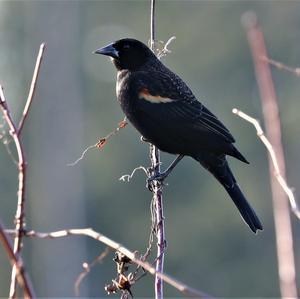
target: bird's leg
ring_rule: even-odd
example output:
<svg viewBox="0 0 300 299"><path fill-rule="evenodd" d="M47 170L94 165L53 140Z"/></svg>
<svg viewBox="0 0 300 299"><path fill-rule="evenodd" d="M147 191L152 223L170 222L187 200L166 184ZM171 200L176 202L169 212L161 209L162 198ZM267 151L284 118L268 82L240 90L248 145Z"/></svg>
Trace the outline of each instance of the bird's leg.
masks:
<svg viewBox="0 0 300 299"><path fill-rule="evenodd" d="M164 172L160 173L157 175L152 176L149 178L147 179L148 183L154 180L158 180L161 181L165 179L172 171L176 166L182 159L185 156L183 155L178 155L170 165Z"/></svg>

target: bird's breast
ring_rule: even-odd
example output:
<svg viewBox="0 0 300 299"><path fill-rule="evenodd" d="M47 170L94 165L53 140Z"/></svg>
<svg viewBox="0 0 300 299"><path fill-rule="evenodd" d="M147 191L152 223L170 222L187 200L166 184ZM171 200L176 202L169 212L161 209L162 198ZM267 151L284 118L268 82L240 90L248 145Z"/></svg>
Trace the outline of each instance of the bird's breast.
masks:
<svg viewBox="0 0 300 299"><path fill-rule="evenodd" d="M116 93L118 100L121 99L122 94L125 90L127 85L126 82L128 78L128 76L126 72L124 71L120 71L117 73L116 88Z"/></svg>
<svg viewBox="0 0 300 299"><path fill-rule="evenodd" d="M117 98L123 111L129 120L131 121L134 116L135 112L134 112L136 108L134 102L134 96L131 91L129 81L130 83L130 73L127 71L122 70L124 71L120 71L117 73L116 92Z"/></svg>

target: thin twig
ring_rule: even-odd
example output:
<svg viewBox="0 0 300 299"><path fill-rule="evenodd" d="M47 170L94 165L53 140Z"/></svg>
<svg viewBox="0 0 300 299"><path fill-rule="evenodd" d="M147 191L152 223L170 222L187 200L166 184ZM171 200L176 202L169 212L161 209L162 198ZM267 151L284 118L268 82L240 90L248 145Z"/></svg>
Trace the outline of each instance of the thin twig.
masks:
<svg viewBox="0 0 300 299"><path fill-rule="evenodd" d="M163 44L163 48L159 50L157 55L159 59L163 58L165 56L170 53L171 53L171 50L168 48L169 46L176 38L177 37L173 36L169 38L165 44L162 40L161 43Z"/></svg>
<svg viewBox="0 0 300 299"><path fill-rule="evenodd" d="M272 161L274 168L274 175L289 199L290 204L292 212L294 213L296 217L300 220L300 211L293 193L293 191L291 187L289 187L286 181L282 175L280 171L279 166L275 152L271 144L265 135L260 125L258 120L250 116L242 111L237 109L238 108L234 108L232 111L233 113L250 123L254 126L257 132L257 135L260 139L267 149Z"/></svg>
<svg viewBox="0 0 300 299"><path fill-rule="evenodd" d="M213 299L213 297L198 290L194 289L183 283L177 280L169 275L156 271L155 268L150 263L143 261L137 257L137 254L131 251L125 247L121 244L114 241L100 233L95 231L89 227L84 229L76 229L62 230L48 233L44 233L33 231L23 231L24 236L29 237L33 237L43 239L49 239L62 238L72 236L86 236L96 240L123 254L129 258L132 262L141 267L151 274L159 277L164 281L178 290L182 293L190 297L197 298L207 298ZM11 235L16 235L16 230L5 230L6 234Z"/></svg>
<svg viewBox="0 0 300 299"><path fill-rule="evenodd" d="M41 43L39 50L33 75L28 96L23 112L21 119L18 126L18 130L17 130L19 137L21 133L29 111L35 94L36 86L40 70L40 68L45 48L45 43Z"/></svg>
<svg viewBox="0 0 300 299"><path fill-rule="evenodd" d="M83 269L84 269L78 276L75 282L74 287L75 295L78 297L80 295L79 288L82 281L95 265L102 262L105 257L109 254L110 250L109 246L108 248L107 246L104 251L98 256L90 263L89 264L85 262L83 264Z"/></svg>
<svg viewBox="0 0 300 299"><path fill-rule="evenodd" d="M125 117L120 123L119 121L118 127L104 137L99 139L99 141L95 144L88 146L82 153L80 157L73 162L67 164L67 166L74 166L85 157L86 154L89 150L94 148L101 149L107 144L109 138L110 138L115 135L122 129L126 127L128 123L127 122L127 118Z"/></svg>
<svg viewBox="0 0 300 299"><path fill-rule="evenodd" d="M4 249L8 256L10 262L12 266L16 265L16 277L19 284L23 289L24 291L25 298L35 298L35 296L33 288L31 284L31 282L24 268L22 259L21 258L18 254L14 252L12 245L7 235L1 222L0 223L0 242L1 242Z"/></svg>
<svg viewBox="0 0 300 299"><path fill-rule="evenodd" d="M285 193L278 182L278 177L273 173L281 174L281 178L286 182L285 167L285 163L283 149L281 141L281 130L278 105L277 104L277 99L269 64L260 57L268 57L264 37L262 31L258 25L256 15L252 12L248 12L243 16L242 20L245 27L254 62L257 81L259 88L263 113L266 129L266 135L272 146L277 159L278 170L274 169L271 156L269 154L269 168L271 184L276 238L279 279L282 298L297 298L296 275L292 230L289 207L289 203Z"/></svg>
<svg viewBox="0 0 300 299"><path fill-rule="evenodd" d="M151 4L150 19L150 46L152 50L153 52L155 47L156 33L155 28L156 24L155 19L155 0L151 0Z"/></svg>
<svg viewBox="0 0 300 299"><path fill-rule="evenodd" d="M37 58L32 80L28 97L26 102L21 120L18 129L11 116L4 94L2 86L0 86L0 104L4 117L9 128L9 132L15 144L17 152L18 158L19 181L18 192L18 199L15 220L16 229L18 233L16 234L14 242L14 253L19 255L21 251L22 245L22 231L24 230L25 222L25 204L26 170L26 161L25 154L22 143L20 139L21 132L29 112L34 95L37 81L40 69L40 67L44 51L45 44L41 44ZM15 264L12 269L10 290L9 297L14 299L16 296L16 283L17 267Z"/></svg>
<svg viewBox="0 0 300 299"><path fill-rule="evenodd" d="M280 62L274 60L265 56L261 58L261 59L270 64L281 70L284 70L289 72L299 77L300 75L300 68L298 67L296 68L288 66Z"/></svg>
<svg viewBox="0 0 300 299"><path fill-rule="evenodd" d="M147 169L143 166L139 166L135 168L131 173L132 174L128 174L122 175L119 179L119 180L125 182L129 182L133 177L136 171L141 170L145 173L148 178L148 173Z"/></svg>
<svg viewBox="0 0 300 299"><path fill-rule="evenodd" d="M24 229L25 216L24 212L25 204L25 192L26 170L26 162L25 155L22 143L18 135L16 126L13 121L5 98L2 86L0 86L0 106L2 110L5 119L9 128L9 132L13 139L16 147L18 158L19 179L18 188L18 197L17 208L15 218L15 222L17 234L15 235L14 246L14 253L19 255L22 245L22 232ZM13 299L16 295L16 281L17 267L18 266L14 265L12 271L11 279L10 292L9 297Z"/></svg>

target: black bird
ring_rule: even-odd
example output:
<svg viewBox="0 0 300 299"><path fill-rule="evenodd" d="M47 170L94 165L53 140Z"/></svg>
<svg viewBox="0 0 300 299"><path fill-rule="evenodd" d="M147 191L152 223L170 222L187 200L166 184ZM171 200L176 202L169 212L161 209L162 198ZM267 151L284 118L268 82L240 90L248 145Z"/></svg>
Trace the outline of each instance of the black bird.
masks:
<svg viewBox="0 0 300 299"><path fill-rule="evenodd" d="M95 51L95 53L110 56L118 72L116 86L117 98L127 118L142 135L147 140L165 152L178 155L174 161L165 172L156 177L150 178L161 180L166 177L179 161L185 156L192 157L211 173L222 185L229 194L244 220L249 226L252 231L262 230L262 224L241 191L230 169L225 155L233 156L243 162L249 163L233 144L235 140L227 128L202 104L196 98L190 89L182 79L166 67L145 44L135 39L125 38L117 41Z"/></svg>

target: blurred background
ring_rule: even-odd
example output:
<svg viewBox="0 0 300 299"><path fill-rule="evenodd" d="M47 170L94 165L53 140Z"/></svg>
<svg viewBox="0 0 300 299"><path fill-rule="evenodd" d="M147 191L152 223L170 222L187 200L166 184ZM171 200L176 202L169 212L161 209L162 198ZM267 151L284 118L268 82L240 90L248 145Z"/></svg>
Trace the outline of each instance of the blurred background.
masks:
<svg viewBox="0 0 300 299"><path fill-rule="evenodd" d="M139 171L129 183L119 182L119 177L140 165L149 166L148 145L140 141L140 136L130 125L112 138L102 151L92 149L75 167L66 166L79 157L84 149L114 129L124 117L115 96L115 69L106 57L93 55L92 51L116 39L131 36L148 43L149 35L150 1L0 1L0 79L15 120L19 120L26 99L39 46L43 42L47 43L35 98L23 134L28 164L26 216L27 228L42 231L91 227L132 249L143 252L147 245L150 228L150 207L151 194L145 187L145 175ZM175 34L177 40L168 47L173 51L163 61L186 80L198 98L223 120L236 138L238 147L251 163L249 166L229 158L233 170L243 190L263 222L264 231L255 236L242 221L236 209L221 186L192 159L185 158L168 179L168 185L164 190L164 201L168 247L165 262L165 271L183 281L217 297L279 297L279 291L273 218L266 152L252 126L230 113L233 107L238 107L258 119L262 118L259 98L252 61L245 33L240 21L241 15L248 10L254 10L263 29L270 56L291 66L299 66L300 38L300 1L161 1L157 0L157 39L165 41ZM83 262L90 262L105 249L104 245L82 237L72 237L67 239L51 240L25 239L23 252L25 263L39 297L74 297L74 282L81 271ZM299 193L300 111L300 79L289 73L272 68L272 73L278 95L289 184ZM0 146L0 217L7 227L12 227L16 206L17 170L1 141ZM105 297L104 285L116 276L112 252L101 264L93 268L80 287L80 295L86 297ZM10 278L10 267L2 248L0 254L0 296L7 297ZM149 274L133 287L134 297L153 297L153 278ZM297 267L300 267L300 225L292 216ZM180 297L180 293L166 285L165 296ZM162 154L163 169L173 157ZM8 133L1 117L0 126Z"/></svg>

